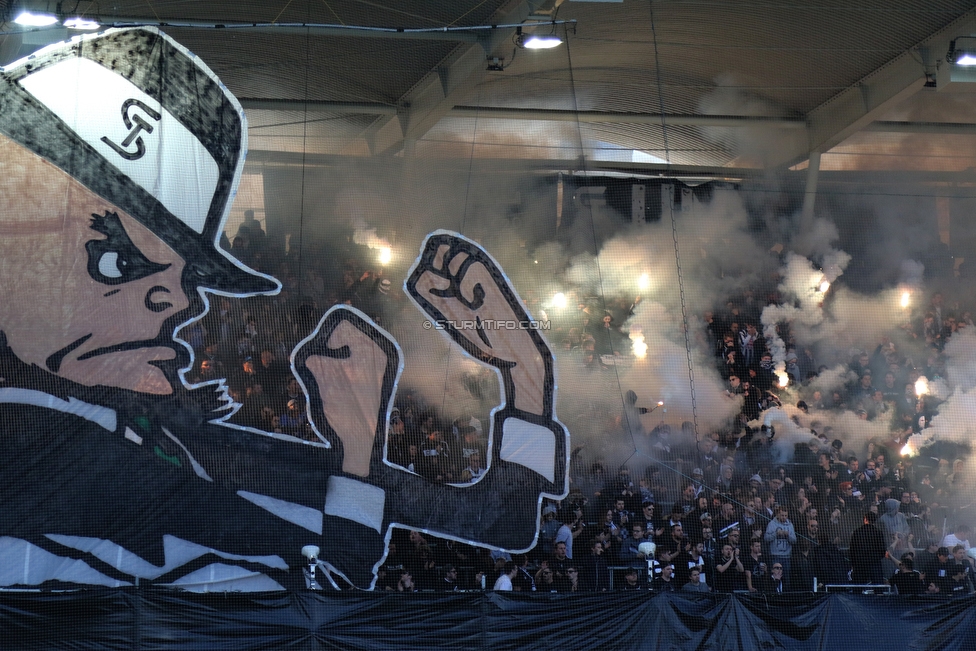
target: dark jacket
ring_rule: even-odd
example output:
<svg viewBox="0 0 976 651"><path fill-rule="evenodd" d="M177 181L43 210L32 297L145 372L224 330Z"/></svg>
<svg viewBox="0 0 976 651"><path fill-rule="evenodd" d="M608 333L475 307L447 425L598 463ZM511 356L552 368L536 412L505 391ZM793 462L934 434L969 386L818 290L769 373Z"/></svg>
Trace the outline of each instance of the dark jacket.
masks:
<svg viewBox="0 0 976 651"><path fill-rule="evenodd" d="M583 559L580 565L580 579L587 591L602 591L610 589L610 572L608 564L605 558L601 555L593 555L591 554Z"/></svg>
<svg viewBox="0 0 976 651"><path fill-rule="evenodd" d="M852 534L849 552L850 558L853 568L853 581L862 582L876 577L874 572L881 573L881 561L885 558L887 550L882 533L875 525L865 524Z"/></svg>

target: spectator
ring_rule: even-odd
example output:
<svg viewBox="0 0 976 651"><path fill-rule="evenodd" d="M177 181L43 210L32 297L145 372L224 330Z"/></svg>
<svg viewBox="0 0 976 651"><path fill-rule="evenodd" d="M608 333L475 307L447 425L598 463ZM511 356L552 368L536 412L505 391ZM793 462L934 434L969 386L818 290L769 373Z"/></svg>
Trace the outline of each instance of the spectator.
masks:
<svg viewBox="0 0 976 651"><path fill-rule="evenodd" d="M962 545L965 550L969 550L970 546L968 539L971 529L968 525L960 523L956 525L954 532L946 535L942 542L942 546L951 548L957 545Z"/></svg>
<svg viewBox="0 0 976 651"><path fill-rule="evenodd" d="M517 554L513 559L517 567L516 575L513 579L513 590L521 592L531 592L536 590L536 584L533 576L528 570L528 556L524 554Z"/></svg>
<svg viewBox="0 0 976 651"><path fill-rule="evenodd" d="M638 591L647 589L646 583L642 584L639 580L639 574L637 569L633 567L626 569L624 577L624 582L620 587L620 589L628 591Z"/></svg>
<svg viewBox="0 0 976 651"><path fill-rule="evenodd" d="M891 578L889 582L899 595L917 595L924 593L925 587L918 572L914 570L914 565L913 560L907 556L900 560L898 571Z"/></svg>
<svg viewBox="0 0 976 651"><path fill-rule="evenodd" d="M468 483L479 479L484 475L486 471L481 464L481 455L479 451L473 451L468 457L468 466L461 472L460 481L464 483Z"/></svg>
<svg viewBox="0 0 976 651"><path fill-rule="evenodd" d="M917 571L924 573L928 567L937 561L937 551L940 546L939 540L934 538L926 540L926 546L917 550L914 559L914 565Z"/></svg>
<svg viewBox="0 0 976 651"><path fill-rule="evenodd" d="M728 530L725 539L734 549L742 549L743 545L741 543L741 532L737 525Z"/></svg>
<svg viewBox="0 0 976 651"><path fill-rule="evenodd" d="M561 592L569 593L582 592L586 590L580 580L580 575L579 570L575 565L571 565L566 568L566 573L562 579L557 581L557 590Z"/></svg>
<svg viewBox="0 0 976 651"><path fill-rule="evenodd" d="M688 581L682 585L681 591L686 592L693 592L706 593L710 592L710 588L703 580L700 574L700 570L696 567L691 570Z"/></svg>
<svg viewBox="0 0 976 651"><path fill-rule="evenodd" d="M970 558L967 556L967 552L961 544L952 548L951 552L953 557L953 561L964 569L966 575L965 579L967 583L971 588L976 587L973 584L973 566Z"/></svg>
<svg viewBox="0 0 976 651"><path fill-rule="evenodd" d="M697 567L700 571L704 569L700 553L701 545L700 541L694 542L685 537L681 551L674 555L671 559L675 569L675 578L679 585L683 585L686 581L691 569Z"/></svg>
<svg viewBox="0 0 976 651"><path fill-rule="evenodd" d="M897 568L898 561L906 555L910 555L913 559L916 551L913 545L913 534L909 533L906 537L904 534L895 534L889 544L886 558L883 562L883 575L886 580L891 578Z"/></svg>
<svg viewBox="0 0 976 651"><path fill-rule="evenodd" d="M542 567L537 572L535 576L535 591L542 593L558 592L558 583L556 582L554 573L549 567Z"/></svg>
<svg viewBox="0 0 976 651"><path fill-rule="evenodd" d="M418 592L419 589L414 582L411 573L407 570L402 570L396 589L399 592Z"/></svg>
<svg viewBox="0 0 976 651"><path fill-rule="evenodd" d="M618 555L619 561L623 564L634 566L638 563L644 560L645 556L640 550L640 545L646 542L645 537L645 525L639 521L634 521L631 526L631 535L624 539L621 545Z"/></svg>
<svg viewBox="0 0 976 651"><path fill-rule="evenodd" d="M556 542L552 558L548 561L548 565L553 569L557 580L565 576L566 570L572 563L572 559L568 558L566 544L563 542Z"/></svg>
<svg viewBox="0 0 976 651"><path fill-rule="evenodd" d="M573 556L573 543L575 539L582 531L582 526L575 528L580 519L573 513L565 511L560 513L563 525L558 528L555 539L555 546L558 555L558 550L560 543L563 547L564 558L572 560ZM574 523L573 527L570 526L570 522Z"/></svg>
<svg viewBox="0 0 976 651"><path fill-rule="evenodd" d="M907 538L910 530L905 514L900 511L901 503L898 499L886 499L884 503L886 512L878 520L878 526L882 533L885 541L890 542L898 535L902 538Z"/></svg>
<svg viewBox="0 0 976 651"><path fill-rule="evenodd" d="M673 578L673 567L669 562L661 567L660 575L653 580L651 587L654 592L676 592L681 588Z"/></svg>
<svg viewBox="0 0 976 651"><path fill-rule="evenodd" d="M954 563L950 572L950 578L949 587L947 591L953 597L968 595L971 591L971 587L967 579L967 569L962 564Z"/></svg>
<svg viewBox="0 0 976 651"><path fill-rule="evenodd" d="M682 524L678 523L671 526L671 533L669 537L658 544L659 553L661 554L662 560L670 562L678 553L684 549L684 545L685 539L683 533L683 529Z"/></svg>
<svg viewBox="0 0 976 651"><path fill-rule="evenodd" d="M792 572L789 583L791 590L796 591L812 592L816 575L815 556L812 552L813 545L808 539L801 539L798 543L793 557Z"/></svg>
<svg viewBox="0 0 976 651"><path fill-rule="evenodd" d="M789 521L787 507L779 506L776 511L775 518L768 525L765 534L765 540L769 546L769 553L773 563L780 563L783 567L783 576L789 576L793 546L797 540L796 534L793 524Z"/></svg>
<svg viewBox="0 0 976 651"><path fill-rule="evenodd" d="M881 584L883 580L882 560L886 557L887 549L882 532L874 525L878 517L873 511L869 511L864 514L864 524L853 533L850 546L850 557L853 568L852 581L856 583Z"/></svg>
<svg viewBox="0 0 976 651"><path fill-rule="evenodd" d="M588 591L603 592L610 589L610 572L608 562L603 556L605 552L604 542L595 537L589 544L589 554L580 567L583 585Z"/></svg>
<svg viewBox="0 0 976 651"><path fill-rule="evenodd" d="M506 561L504 565L501 573L494 583L493 590L498 591L513 591L513 580L516 576L518 571L516 564L512 561Z"/></svg>
<svg viewBox="0 0 976 651"><path fill-rule="evenodd" d="M762 557L762 542L758 540L753 540L750 545L750 554L746 561L745 569L747 590L752 593L760 592L764 585L767 575L767 566Z"/></svg>
<svg viewBox="0 0 976 651"><path fill-rule="evenodd" d="M664 535L665 531L665 523L659 518L655 516L655 501L645 499L642 504L642 514L644 519L647 535L647 539L652 542L656 542L658 538Z"/></svg>
<svg viewBox="0 0 976 651"><path fill-rule="evenodd" d="M740 521L735 511L735 505L730 502L724 502L721 506L718 515L714 518L713 525L719 529L720 531L740 522Z"/></svg>
<svg viewBox="0 0 976 651"><path fill-rule="evenodd" d="M768 578L765 583L765 588L761 591L771 594L781 594L787 591L787 583L785 579L784 568L781 562L774 561Z"/></svg>
<svg viewBox="0 0 976 651"><path fill-rule="evenodd" d="M457 579L458 579L458 570L452 565L445 565L442 570L442 580L439 585L440 591L456 591L460 590Z"/></svg>
<svg viewBox="0 0 976 651"><path fill-rule="evenodd" d="M922 570L926 581L934 582L939 588L942 593L948 590L954 562L951 557L949 550L945 547L939 547L936 554L936 559Z"/></svg>
<svg viewBox="0 0 976 651"><path fill-rule="evenodd" d="M714 582L715 592L730 593L745 586L745 569L739 557L739 551L727 543L722 546L722 557L715 562Z"/></svg>
<svg viewBox="0 0 976 651"><path fill-rule="evenodd" d="M540 526L539 537L539 543L537 549L537 553L540 558L546 559L552 554L554 547L556 535L562 525L562 523L556 519L557 508L551 504L547 504L542 510L542 522Z"/></svg>

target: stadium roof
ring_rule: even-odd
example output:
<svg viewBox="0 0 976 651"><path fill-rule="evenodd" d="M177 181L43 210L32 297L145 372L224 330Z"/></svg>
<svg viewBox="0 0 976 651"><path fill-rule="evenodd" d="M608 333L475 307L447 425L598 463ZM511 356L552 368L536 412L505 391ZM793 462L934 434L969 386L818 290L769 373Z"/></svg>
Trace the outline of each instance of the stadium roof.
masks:
<svg viewBox="0 0 976 651"><path fill-rule="evenodd" d="M976 32L976 1L813 0L656 0L652 1L502 0L297 0L274 3L256 1L132 0L98 3L80 0L70 15L82 15L103 25L156 24L201 57L242 101L249 115L251 162L312 162L338 156L428 156L523 159L551 169L579 168L581 155L588 170L650 171L668 169L709 176L740 176L804 166L812 153L819 153L822 170L968 172L976 163L976 108L966 70L945 61L952 40ZM0 49L0 61L7 63L44 44L74 34L60 27L26 31L11 22L17 8L49 9L51 2L8 2ZM564 44L548 51L517 48L518 24L523 34L555 32Z"/></svg>

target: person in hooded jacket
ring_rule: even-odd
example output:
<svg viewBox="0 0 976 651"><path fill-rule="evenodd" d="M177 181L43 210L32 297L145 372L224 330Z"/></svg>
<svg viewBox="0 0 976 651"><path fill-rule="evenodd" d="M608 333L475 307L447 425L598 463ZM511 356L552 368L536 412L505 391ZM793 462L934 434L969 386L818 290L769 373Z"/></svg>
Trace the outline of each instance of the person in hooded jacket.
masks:
<svg viewBox="0 0 976 651"><path fill-rule="evenodd" d="M885 513L878 518L877 526L881 531L886 543L889 544L894 540L898 533L900 538L906 538L910 532L910 528L906 516L900 512L900 501L892 498L885 500Z"/></svg>

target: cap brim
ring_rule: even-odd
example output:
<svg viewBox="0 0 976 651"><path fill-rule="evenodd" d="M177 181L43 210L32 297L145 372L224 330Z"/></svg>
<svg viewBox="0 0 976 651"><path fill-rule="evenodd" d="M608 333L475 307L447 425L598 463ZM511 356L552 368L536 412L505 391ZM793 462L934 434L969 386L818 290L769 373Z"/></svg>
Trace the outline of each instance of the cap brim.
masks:
<svg viewBox="0 0 976 651"><path fill-rule="evenodd" d="M187 269L185 276L186 281L199 287L227 294L261 294L270 295L277 294L281 288L281 283L273 277L257 272L234 260L227 258L215 246L208 246L200 242L192 242L190 247L180 246L180 252L186 261Z"/></svg>

